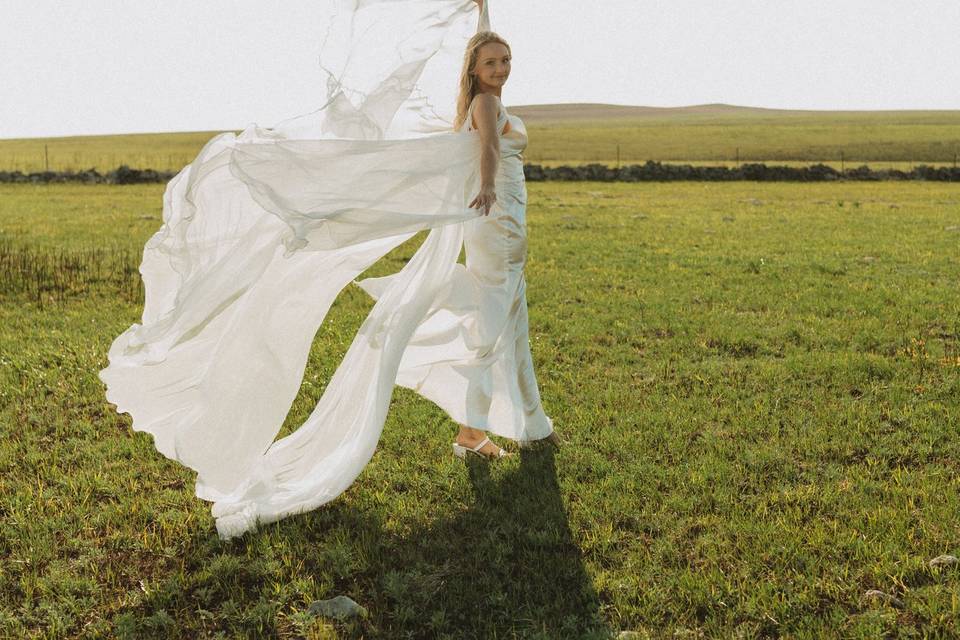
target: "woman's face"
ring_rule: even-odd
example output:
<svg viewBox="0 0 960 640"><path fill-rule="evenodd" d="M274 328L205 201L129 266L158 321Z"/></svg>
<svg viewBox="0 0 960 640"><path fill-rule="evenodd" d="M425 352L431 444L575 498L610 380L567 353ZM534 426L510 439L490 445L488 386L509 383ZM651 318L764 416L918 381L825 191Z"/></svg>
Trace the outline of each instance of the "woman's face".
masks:
<svg viewBox="0 0 960 640"><path fill-rule="evenodd" d="M481 46L478 52L477 59L474 70L481 84L493 87L502 87L510 74L511 64L509 49L503 44L496 42L490 42Z"/></svg>

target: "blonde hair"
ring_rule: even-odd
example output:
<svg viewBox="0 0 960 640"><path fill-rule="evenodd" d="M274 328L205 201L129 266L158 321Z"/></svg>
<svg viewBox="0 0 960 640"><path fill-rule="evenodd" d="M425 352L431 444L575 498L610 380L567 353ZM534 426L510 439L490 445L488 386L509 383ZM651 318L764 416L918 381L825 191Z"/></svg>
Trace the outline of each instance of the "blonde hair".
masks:
<svg viewBox="0 0 960 640"><path fill-rule="evenodd" d="M508 54L512 55L509 44L499 35L491 31L479 31L469 41L465 51L462 70L460 76L456 118L454 122L454 129L459 130L465 123L467 112L473 99L478 92L478 84L477 77L471 73L476 64L479 51L482 46L489 43L500 43L507 47Z"/></svg>

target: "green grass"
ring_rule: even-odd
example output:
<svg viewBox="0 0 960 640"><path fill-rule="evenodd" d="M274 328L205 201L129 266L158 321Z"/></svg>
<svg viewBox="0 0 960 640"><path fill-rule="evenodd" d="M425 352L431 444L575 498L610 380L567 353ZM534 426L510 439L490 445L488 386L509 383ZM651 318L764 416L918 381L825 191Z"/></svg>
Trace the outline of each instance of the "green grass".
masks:
<svg viewBox="0 0 960 640"><path fill-rule="evenodd" d="M875 171L892 169L909 172L921 164L933 167L950 167L954 166L952 162L881 161L876 160L867 162L820 160L815 161L805 160L770 160L764 162L771 166L808 167L814 164L821 163L837 170L852 169L865 164ZM532 163L547 167L570 166L580 166L590 164L601 164L610 167L618 166L616 157L589 160L551 160L538 163ZM754 160L743 160L739 162L731 160L669 160L662 163L666 165L687 164L694 166L725 166L729 168L736 168ZM619 166L625 166L637 164L641 164L645 161L635 160L626 160L620 159Z"/></svg>
<svg viewBox="0 0 960 640"><path fill-rule="evenodd" d="M885 168L909 169L911 164L954 164L960 152L960 111L817 112L795 111L769 111L745 108L729 107L701 112L680 109L640 116L571 119L532 114L526 122L531 142L524 155L527 162L555 165L593 162L616 164L618 144L620 163L640 163L650 160L680 162L735 163L738 151L741 162L811 163L824 161L839 167L841 152L847 167L865 163ZM0 170L42 171L46 166L55 171L95 168L104 173L120 165L169 171L178 170L193 160L203 145L217 132L191 132L10 140L0 140ZM584 107L584 113L606 113L601 109Z"/></svg>
<svg viewBox="0 0 960 640"><path fill-rule="evenodd" d="M203 132L134 134L49 138L0 140L0 170L41 171L48 167L51 171L83 170L91 168L104 172L114 169L123 164L136 168L149 168L164 171L175 171L192 162L203 146L218 132Z"/></svg>
<svg viewBox="0 0 960 640"><path fill-rule="evenodd" d="M208 504L193 496L193 472L164 458L105 401L97 373L112 339L140 317L137 267L144 242L158 226L162 186L0 185L0 462L0 628L10 637L200 637L587 638L586 630L638 630L642 637L960 637L960 570L928 568L931 557L960 552L960 297L956 248L960 237L960 187L951 184L541 183L530 188L528 290L532 350L544 403L566 443L560 450L523 451L511 461L464 464L449 451L456 425L431 403L398 387L376 455L352 487L333 502L227 543L218 540ZM306 419L370 303L352 287L342 294L314 345L304 382L282 432ZM311 620L304 614L311 600L347 594L371 611L369 619L350 625ZM416 242L398 248L372 274L395 271ZM903 609L861 600L870 588L898 596Z"/></svg>

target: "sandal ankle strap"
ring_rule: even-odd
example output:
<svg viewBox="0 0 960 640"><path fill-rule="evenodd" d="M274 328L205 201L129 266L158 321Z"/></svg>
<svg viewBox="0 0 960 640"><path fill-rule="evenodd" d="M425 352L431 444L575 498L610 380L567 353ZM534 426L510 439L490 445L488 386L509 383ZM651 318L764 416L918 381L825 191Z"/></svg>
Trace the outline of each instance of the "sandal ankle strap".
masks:
<svg viewBox="0 0 960 640"><path fill-rule="evenodd" d="M472 447L471 446L471 450L478 452L486 443L491 442L488 437L484 437L476 446Z"/></svg>

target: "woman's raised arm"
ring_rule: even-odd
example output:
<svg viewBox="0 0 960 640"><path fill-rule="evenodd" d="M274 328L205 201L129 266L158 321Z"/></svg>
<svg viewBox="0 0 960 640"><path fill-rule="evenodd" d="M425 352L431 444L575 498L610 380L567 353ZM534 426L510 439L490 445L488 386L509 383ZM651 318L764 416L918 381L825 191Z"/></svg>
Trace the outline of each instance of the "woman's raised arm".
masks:
<svg viewBox="0 0 960 640"><path fill-rule="evenodd" d="M478 4L480 11L477 30L478 32L491 30L488 11L488 6L485 0L473 0Z"/></svg>

